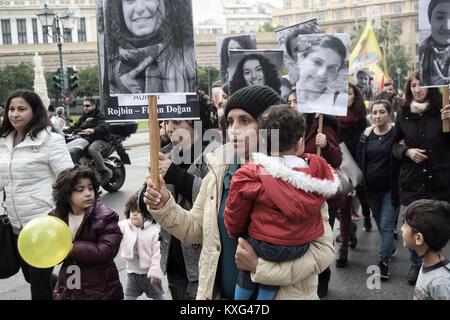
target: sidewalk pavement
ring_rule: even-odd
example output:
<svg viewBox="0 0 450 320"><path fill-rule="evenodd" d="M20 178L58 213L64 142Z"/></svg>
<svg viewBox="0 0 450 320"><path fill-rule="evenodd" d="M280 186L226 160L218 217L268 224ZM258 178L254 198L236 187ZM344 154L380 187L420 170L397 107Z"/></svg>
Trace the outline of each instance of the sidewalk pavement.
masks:
<svg viewBox="0 0 450 320"><path fill-rule="evenodd" d="M128 148L146 145L150 144L149 143L149 133L148 129L141 129L139 130L124 141L123 145Z"/></svg>

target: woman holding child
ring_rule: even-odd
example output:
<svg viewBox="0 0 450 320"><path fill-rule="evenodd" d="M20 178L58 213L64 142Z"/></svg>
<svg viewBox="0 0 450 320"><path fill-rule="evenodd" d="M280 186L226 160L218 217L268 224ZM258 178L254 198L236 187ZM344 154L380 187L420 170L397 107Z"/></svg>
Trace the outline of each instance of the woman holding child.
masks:
<svg viewBox="0 0 450 320"><path fill-rule="evenodd" d="M156 191L153 182L148 178L145 200L152 215L162 227L184 242L204 244L199 263L199 283L197 299L216 299L220 298L233 299L238 270L250 271L253 282L280 286L275 299L317 299L317 274L324 270L332 261L334 257L331 228L328 224L327 206L322 207L324 234L311 242L309 250L302 257L295 260L281 263L274 263L259 259L252 247L243 239L233 239L229 237L224 224L224 211L229 192L229 188L231 179L242 163L249 162L251 153L258 150L259 140L257 136L259 127L257 119L267 108L280 102L280 96L268 86L253 86L239 90L230 97L225 110L225 116L229 125L230 142L208 155L208 173L203 180L201 188L193 207L188 214L177 204L166 188L162 178L160 192Z"/></svg>

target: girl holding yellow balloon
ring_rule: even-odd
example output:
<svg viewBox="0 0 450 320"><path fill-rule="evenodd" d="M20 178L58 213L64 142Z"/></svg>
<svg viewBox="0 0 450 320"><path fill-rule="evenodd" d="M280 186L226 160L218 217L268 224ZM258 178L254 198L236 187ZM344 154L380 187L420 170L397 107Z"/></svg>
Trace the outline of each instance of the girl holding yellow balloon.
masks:
<svg viewBox="0 0 450 320"><path fill-rule="evenodd" d="M69 227L73 240L73 247L63 263L58 276L58 280L54 292L54 299L61 300L71 299L80 300L116 300L123 299L123 289L119 279L119 274L114 259L118 252L122 238L122 233L118 225L118 215L104 204L98 200L100 184L97 177L91 169L85 166L76 166L75 168L62 171L53 187L53 196L57 207L49 214L63 220Z"/></svg>
<svg viewBox="0 0 450 320"><path fill-rule="evenodd" d="M52 185L59 173L66 169L74 166L65 143L64 138L53 129L42 101L38 95L31 91L20 90L13 93L7 99L3 120L0 125L0 188L2 203L12 227L14 242L17 242L19 232L34 218L45 216L54 206L52 195ZM17 258L26 281L31 284L31 296L32 300L52 299L52 292L53 288L51 280L53 267L44 268L33 266L22 259ZM17 247L11 248L4 248L0 242L0 250L15 251L18 258Z"/></svg>

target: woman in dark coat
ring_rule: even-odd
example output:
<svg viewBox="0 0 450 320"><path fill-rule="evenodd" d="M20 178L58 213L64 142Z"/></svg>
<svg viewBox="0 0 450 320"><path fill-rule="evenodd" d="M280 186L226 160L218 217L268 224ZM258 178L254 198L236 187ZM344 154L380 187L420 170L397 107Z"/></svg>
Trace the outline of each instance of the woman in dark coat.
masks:
<svg viewBox="0 0 450 320"><path fill-rule="evenodd" d="M353 84L349 84L349 92L348 111L345 117L336 116L339 126L339 135L340 141L345 143L353 158L356 159L356 152L358 143L361 136L368 124L366 117L366 109L362 95L358 88ZM347 267L348 247L355 248L357 243L356 232L356 224L351 222L353 196L346 196L341 199L340 210L340 237L341 245L336 262L336 267ZM370 210L364 188L361 186L356 189L356 194L361 204L364 217L364 227L366 231L370 231L371 227L370 216Z"/></svg>
<svg viewBox="0 0 450 320"><path fill-rule="evenodd" d="M314 114L305 114L307 126L305 137L305 152L315 154L317 151L317 146L321 146L321 156L334 168L338 168L342 162L342 154L339 146L338 129L337 121L331 116L324 115L322 134L318 134L319 118ZM319 274L318 293L319 298L322 298L326 296L328 292L328 287L331 276L331 272L330 268L328 268ZM329 221L331 228L333 228L339 204L339 200L328 200ZM295 94L294 90L291 94Z"/></svg>
<svg viewBox="0 0 450 320"><path fill-rule="evenodd" d="M119 274L114 259L118 252L122 236L118 223L118 215L98 200L99 183L93 171L86 166L76 166L75 168L63 171L59 176L53 188L53 196L57 207L50 214L63 220L70 228L73 238L73 248L63 263L58 276L58 281L54 290L54 300L123 300L123 290L119 278Z"/></svg>
<svg viewBox="0 0 450 320"><path fill-rule="evenodd" d="M400 217L403 217L406 207L415 200L422 199L430 199L450 201L450 133L443 133L442 119L450 119L450 109L448 105L441 111L442 97L437 88L420 88L419 71L415 71L409 78L405 87L405 102L396 119L393 154L401 162L399 177ZM421 264L421 258L412 250L410 259L411 265L407 278L409 284L415 284Z"/></svg>

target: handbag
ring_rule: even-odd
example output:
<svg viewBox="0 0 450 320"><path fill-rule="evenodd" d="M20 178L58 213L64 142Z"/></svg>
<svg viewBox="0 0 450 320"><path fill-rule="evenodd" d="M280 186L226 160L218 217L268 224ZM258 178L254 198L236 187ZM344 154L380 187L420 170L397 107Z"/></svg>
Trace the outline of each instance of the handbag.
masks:
<svg viewBox="0 0 450 320"><path fill-rule="evenodd" d="M355 160L353 158L350 152L344 142L339 144L342 155L342 162L339 168L335 169L336 173L339 177L340 183L337 193L331 199L336 199L345 196L352 191L359 185L361 184L363 177L362 172Z"/></svg>
<svg viewBox="0 0 450 320"><path fill-rule="evenodd" d="M6 279L14 275L19 271L20 267L18 252L15 248L15 238L13 234L13 230L8 217L5 209L3 215L0 215L0 279ZM4 201L6 196L4 191Z"/></svg>

